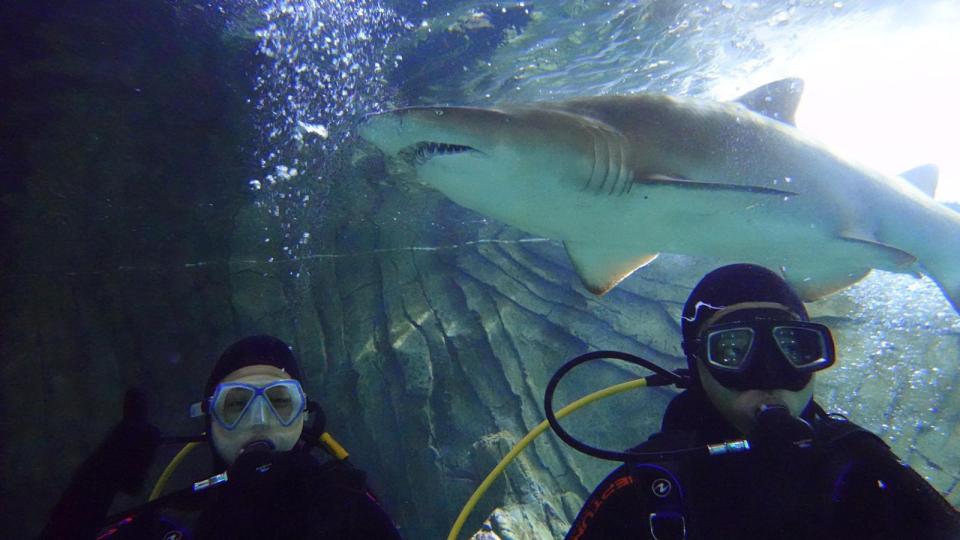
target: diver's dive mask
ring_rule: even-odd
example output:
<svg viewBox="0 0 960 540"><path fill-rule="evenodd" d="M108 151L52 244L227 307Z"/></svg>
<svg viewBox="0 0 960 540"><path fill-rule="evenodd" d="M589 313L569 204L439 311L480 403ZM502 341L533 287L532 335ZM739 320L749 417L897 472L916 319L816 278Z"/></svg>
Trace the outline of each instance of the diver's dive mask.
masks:
<svg viewBox="0 0 960 540"><path fill-rule="evenodd" d="M306 409L306 397L298 380L288 379L275 381L262 385L255 385L237 382L227 382L217 385L213 394L206 403L206 409L217 423L228 431L244 425L265 424L270 418L274 418L281 426L290 426Z"/></svg>
<svg viewBox="0 0 960 540"><path fill-rule="evenodd" d="M758 389L775 389L800 390L810 381L811 373L832 366L835 360L834 342L830 330L824 325L805 321L761 318L709 326L696 338L683 343L685 350L702 361L719 383L726 387L737 390Z"/></svg>

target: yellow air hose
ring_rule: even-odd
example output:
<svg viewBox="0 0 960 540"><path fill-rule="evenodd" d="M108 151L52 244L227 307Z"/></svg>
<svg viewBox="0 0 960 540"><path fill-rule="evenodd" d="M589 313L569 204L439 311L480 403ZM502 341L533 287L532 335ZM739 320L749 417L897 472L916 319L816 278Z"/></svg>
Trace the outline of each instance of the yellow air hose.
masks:
<svg viewBox="0 0 960 540"><path fill-rule="evenodd" d="M319 438L326 446L329 452L337 459L342 461L349 457L349 453L328 433L324 431Z"/></svg>
<svg viewBox="0 0 960 540"><path fill-rule="evenodd" d="M446 540L455 540L470 513L493 482L516 457L521 452L536 438L549 427L549 422L545 420L534 428L505 455L478 487L460 512ZM633 389L645 387L648 382L642 378L611 386L605 389L597 391L579 399L559 410L556 414L557 419L561 419L573 412L592 402Z"/></svg>
<svg viewBox="0 0 960 540"><path fill-rule="evenodd" d="M175 456L166 467L158 479L149 496L148 501L152 501L158 498L175 470L187 455L197 446L201 444L200 442L190 442L185 445Z"/></svg>
<svg viewBox="0 0 960 540"><path fill-rule="evenodd" d="M152 501L158 498L162 493L167 483L175 470L190 452L197 446L201 444L200 442L189 442L173 457L158 479L147 500ZM344 460L349 457L349 453L328 433L324 432L319 438L326 446L331 455L340 460Z"/></svg>

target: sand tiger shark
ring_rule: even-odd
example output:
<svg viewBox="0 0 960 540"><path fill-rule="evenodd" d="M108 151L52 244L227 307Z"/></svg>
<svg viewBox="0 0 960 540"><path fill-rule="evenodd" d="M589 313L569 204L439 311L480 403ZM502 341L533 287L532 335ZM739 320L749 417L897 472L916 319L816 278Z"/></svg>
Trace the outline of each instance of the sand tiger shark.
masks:
<svg viewBox="0 0 960 540"><path fill-rule="evenodd" d="M930 276L960 313L960 214L932 200L938 174L934 166L919 167L900 176L885 175L840 157L796 128L793 118L804 86L800 79L784 79L754 90L731 103L650 93L485 108L428 106L398 109L369 116L361 126L360 135L390 156L412 165L419 180L437 189L458 204L530 233L561 241L586 288L600 296L662 252L711 257L723 262L752 262L778 271L809 302L858 282L873 269Z"/></svg>

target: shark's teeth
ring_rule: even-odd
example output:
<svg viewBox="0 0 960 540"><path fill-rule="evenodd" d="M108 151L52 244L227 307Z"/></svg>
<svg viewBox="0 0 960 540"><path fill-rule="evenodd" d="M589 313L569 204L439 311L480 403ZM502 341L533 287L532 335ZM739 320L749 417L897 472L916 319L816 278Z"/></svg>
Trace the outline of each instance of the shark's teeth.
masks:
<svg viewBox="0 0 960 540"><path fill-rule="evenodd" d="M418 164L422 164L436 155L453 154L461 153L471 151L475 151L475 149L469 146L425 141L426 142L419 142L408 149L412 157Z"/></svg>

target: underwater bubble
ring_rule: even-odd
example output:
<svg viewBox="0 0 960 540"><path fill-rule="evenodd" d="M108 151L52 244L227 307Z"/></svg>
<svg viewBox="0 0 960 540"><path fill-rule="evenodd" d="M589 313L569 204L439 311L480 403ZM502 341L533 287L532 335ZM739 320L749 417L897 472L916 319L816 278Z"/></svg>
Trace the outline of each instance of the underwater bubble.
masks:
<svg viewBox="0 0 960 540"><path fill-rule="evenodd" d="M347 126L364 114L383 109L388 91L381 75L385 66L397 56L387 45L404 33L407 21L375 0L332 1L328 0L254 0L253 5L259 10L262 21L255 32L262 61L255 79L257 96L254 100L262 141L257 157L264 172L264 180L257 196L267 205L258 205L276 217L283 216L283 229L292 231L289 255L295 257L303 229L322 223L329 184L318 180L330 176L339 161L334 155L352 135Z"/></svg>
<svg viewBox="0 0 960 540"><path fill-rule="evenodd" d="M314 124L301 121L298 121L298 125L303 132L311 134L317 135L323 139L328 139L329 133L326 127L320 124Z"/></svg>
<svg viewBox="0 0 960 540"><path fill-rule="evenodd" d="M786 11L780 11L773 16L767 23L771 26L776 26L785 24L789 22L791 18L790 14Z"/></svg>

